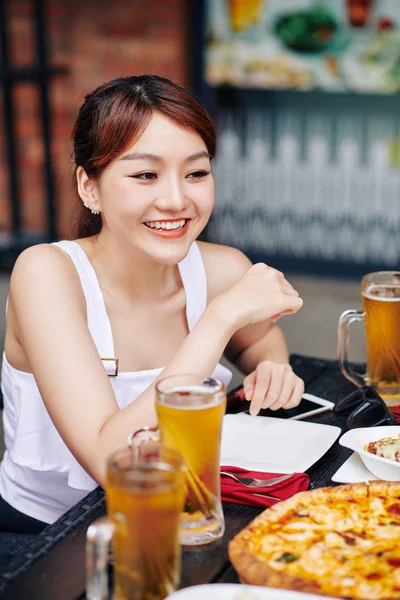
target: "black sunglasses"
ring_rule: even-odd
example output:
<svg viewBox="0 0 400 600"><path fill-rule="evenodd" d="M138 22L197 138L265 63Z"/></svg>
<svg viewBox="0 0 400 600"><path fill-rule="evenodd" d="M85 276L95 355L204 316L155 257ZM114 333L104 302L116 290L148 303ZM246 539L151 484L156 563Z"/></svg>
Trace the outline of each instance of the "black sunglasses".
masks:
<svg viewBox="0 0 400 600"><path fill-rule="evenodd" d="M394 425L396 424L391 416L385 403L381 397L372 387L364 386L339 401L334 408L334 412L344 412L352 409L351 413L347 418L346 424L349 429L356 428L383 425Z"/></svg>

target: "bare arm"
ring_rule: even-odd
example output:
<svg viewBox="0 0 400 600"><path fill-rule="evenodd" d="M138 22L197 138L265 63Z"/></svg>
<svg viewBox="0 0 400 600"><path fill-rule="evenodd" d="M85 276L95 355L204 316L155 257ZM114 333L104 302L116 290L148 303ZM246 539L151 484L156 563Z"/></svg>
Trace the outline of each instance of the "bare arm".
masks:
<svg viewBox="0 0 400 600"><path fill-rule="evenodd" d="M155 384L151 386L134 402L120 411L111 386L87 326L85 309L79 280L72 263L56 249L46 246L39 246L29 249L20 256L13 271L10 288L9 317L15 321L18 340L26 355L47 409L57 429L71 451L80 463L99 483L103 482L105 459L111 452L125 444L128 436L132 431L145 425L157 423L154 406ZM217 311L209 310L203 316L187 338L176 355L162 372L162 376L175 373L195 371L207 373L212 372L233 332L232 323L224 320Z"/></svg>
<svg viewBox="0 0 400 600"><path fill-rule="evenodd" d="M229 341L225 354L243 373L247 374L254 370L261 361L270 360L279 363L288 363L289 359L285 338L281 329L269 318L264 321L248 325L237 330ZM253 264L242 252L234 248L203 243L200 246L206 267L208 282L209 301L211 301L225 290L231 286L247 272Z"/></svg>
<svg viewBox="0 0 400 600"><path fill-rule="evenodd" d="M87 326L85 308L80 283L73 263L56 248L44 245L30 248L19 257L11 277L9 318L13 323L16 339L26 356L31 371L34 375L50 417L67 446L86 471L102 485L104 478L106 457L113 451L125 445L129 433L145 425L156 423L154 384L123 410L119 409L111 386ZM232 334L245 324L262 321L287 309L295 312L301 305L301 300L287 288L285 281L265 266L254 267L235 285L211 301L205 312L160 376L185 372L212 373ZM261 303L257 298L266 296L266 300Z"/></svg>
<svg viewBox="0 0 400 600"><path fill-rule="evenodd" d="M268 360L278 363L289 363L289 356L286 341L283 332L276 324L270 323L262 324L250 325L243 329L238 331L229 342L226 353L227 357L234 362L243 373L247 374L254 370L259 363L264 360Z"/></svg>
<svg viewBox="0 0 400 600"><path fill-rule="evenodd" d="M243 382L246 399L251 402L249 411L256 416L262 407L276 410L282 407L289 408L296 405L300 402L304 388L304 382L294 374L290 365L286 342L282 330L274 323L280 317L293 311L283 311L275 316L270 313L270 318L246 325L235 332L229 342L225 351L226 356L244 373L248 375ZM206 267L209 287L209 295L211 299L219 296L223 290L231 286L247 272L251 269L251 263L244 254L233 248L202 243L201 248ZM266 287L263 291L266 296L258 298L259 302L266 302L269 294L274 292Z"/></svg>

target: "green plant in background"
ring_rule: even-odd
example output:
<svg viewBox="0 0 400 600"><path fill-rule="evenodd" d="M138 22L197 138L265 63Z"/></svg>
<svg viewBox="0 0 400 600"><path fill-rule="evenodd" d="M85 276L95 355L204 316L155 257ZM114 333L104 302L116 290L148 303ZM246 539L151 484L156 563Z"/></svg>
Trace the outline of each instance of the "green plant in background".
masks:
<svg viewBox="0 0 400 600"><path fill-rule="evenodd" d="M291 49L300 52L314 52L324 50L330 43L339 26L337 21L329 10L317 3L309 9L291 12L279 17L275 24L275 33L286 46Z"/></svg>

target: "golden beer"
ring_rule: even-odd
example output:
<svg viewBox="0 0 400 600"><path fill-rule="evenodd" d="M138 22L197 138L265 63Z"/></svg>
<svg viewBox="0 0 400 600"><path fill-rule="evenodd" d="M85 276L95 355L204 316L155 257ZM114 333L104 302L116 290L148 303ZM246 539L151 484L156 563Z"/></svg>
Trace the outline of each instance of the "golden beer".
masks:
<svg viewBox="0 0 400 600"><path fill-rule="evenodd" d="M365 317L368 383L377 389L378 393L386 398L400 393L400 283L394 282L392 283L371 283L362 293L363 306ZM396 405L399 400L395 400Z"/></svg>
<svg viewBox="0 0 400 600"><path fill-rule="evenodd" d="M181 517L181 542L189 544L205 543L222 536L224 529L224 523L220 495L220 447L222 423L226 407L226 394L223 385L219 382L215 392L202 385L173 386L178 382L178 376L174 382L172 378L165 378L158 386L156 406L162 443L167 447L172 448L179 452L183 458L186 489L186 496ZM168 379L171 386L168 392L159 389Z"/></svg>
<svg viewBox="0 0 400 600"><path fill-rule="evenodd" d="M400 324L400 271L379 271L364 275L361 284L361 293L363 305L363 311L352 309L347 310L340 315L338 331L338 358L339 366L344 376L357 386L361 387L367 384L375 388L388 406L397 406L400 401L400 338L399 334ZM365 325L367 362L367 373L358 373L348 362L348 351L350 343L350 325L355 322L361 322Z"/></svg>
<svg viewBox="0 0 400 600"><path fill-rule="evenodd" d="M107 518L95 522L88 531L87 560L91 593L89 597L108 597L104 588L99 589L99 582L107 580L106 566L111 536L114 567L113 599L118 600L163 600L178 587L180 576L180 549L179 538L180 516L184 500L184 479L182 471L182 460L178 454L152 441L149 453L142 447L118 451L109 459L105 486L107 507Z"/></svg>

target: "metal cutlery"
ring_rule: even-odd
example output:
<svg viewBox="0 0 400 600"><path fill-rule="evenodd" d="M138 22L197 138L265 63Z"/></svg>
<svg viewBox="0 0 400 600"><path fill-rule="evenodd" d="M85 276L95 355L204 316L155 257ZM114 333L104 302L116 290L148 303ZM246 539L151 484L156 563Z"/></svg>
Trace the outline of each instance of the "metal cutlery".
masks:
<svg viewBox="0 0 400 600"><path fill-rule="evenodd" d="M243 477L228 471L220 471L221 475L228 476L247 487L253 488L264 487L268 487L285 481L292 477L293 473L286 474L281 476L270 479L260 479L248 477Z"/></svg>

